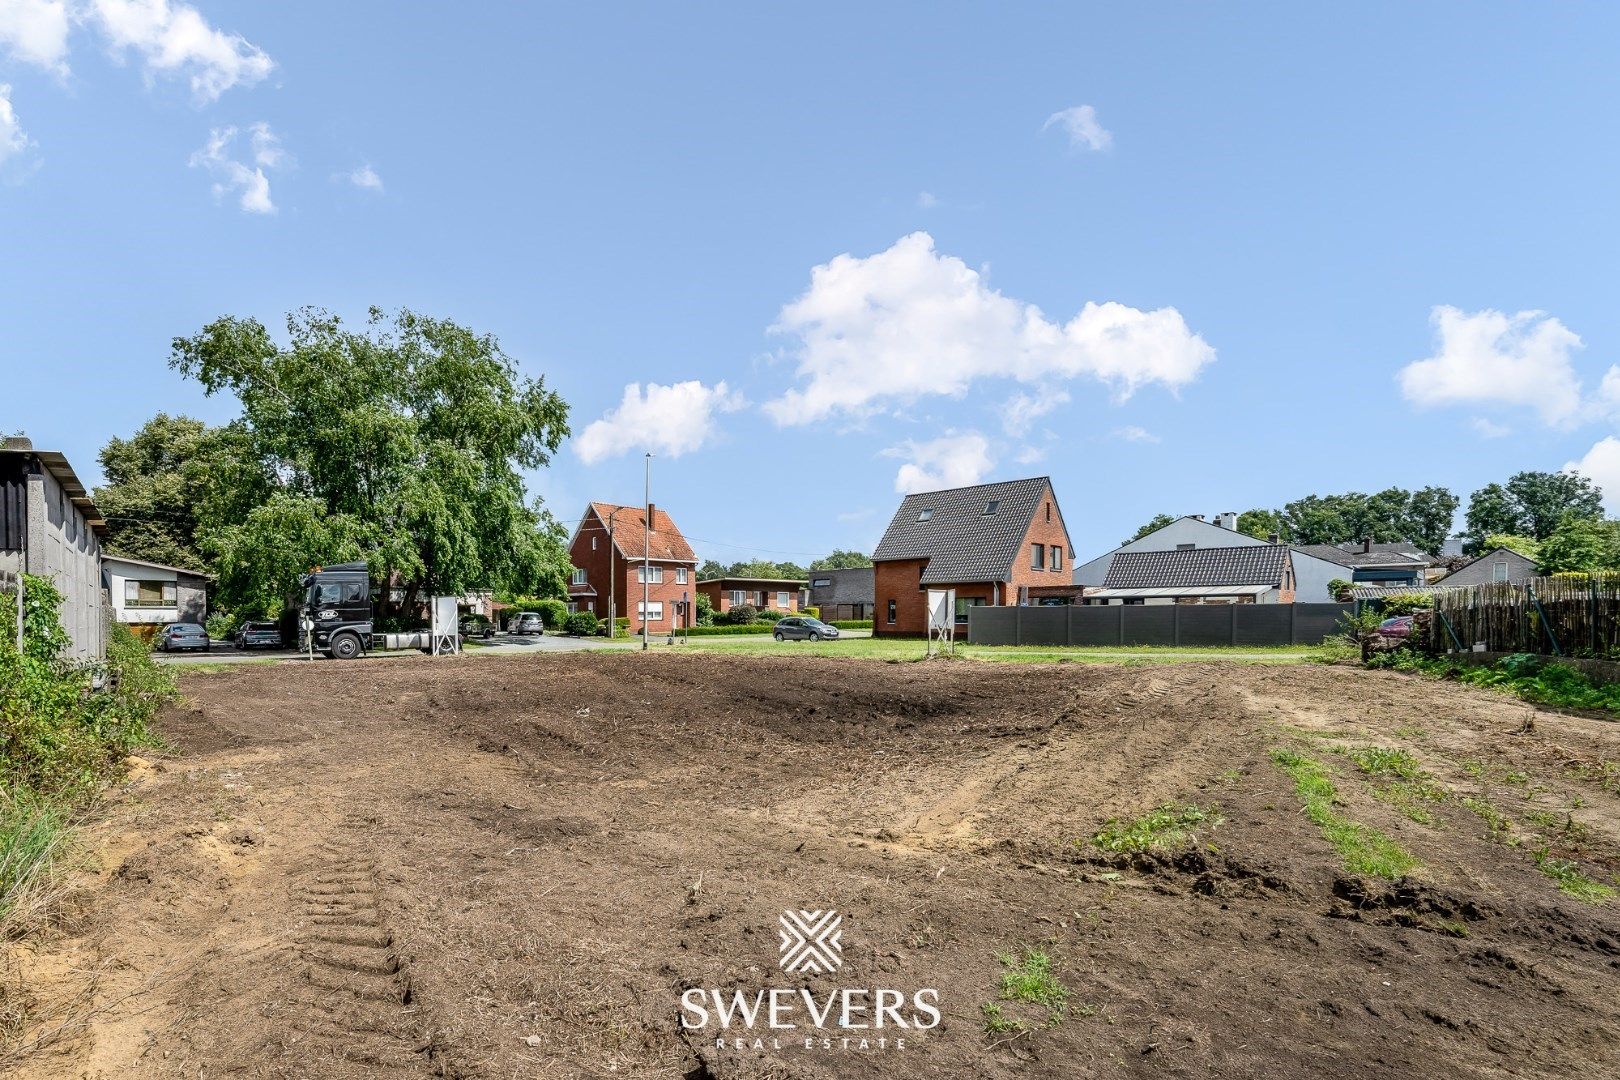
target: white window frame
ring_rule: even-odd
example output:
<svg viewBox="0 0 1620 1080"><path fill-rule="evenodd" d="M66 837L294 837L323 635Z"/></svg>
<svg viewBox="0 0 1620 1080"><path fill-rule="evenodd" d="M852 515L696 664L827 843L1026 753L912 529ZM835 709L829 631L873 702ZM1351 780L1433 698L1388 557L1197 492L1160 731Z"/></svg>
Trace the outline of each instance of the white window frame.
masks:
<svg viewBox="0 0 1620 1080"><path fill-rule="evenodd" d="M676 568L676 583L683 585L688 584L688 568L683 566Z"/></svg>
<svg viewBox="0 0 1620 1080"><path fill-rule="evenodd" d="M1492 583L1506 583L1509 579L1508 562L1505 560L1493 562L1492 569Z"/></svg>
<svg viewBox="0 0 1620 1080"><path fill-rule="evenodd" d="M783 610L791 610L790 592L783 590L775 592L776 606Z"/></svg>
<svg viewBox="0 0 1620 1080"><path fill-rule="evenodd" d="M637 600L637 617L647 624L664 622L664 601L652 601L648 604Z"/></svg>
<svg viewBox="0 0 1620 1080"><path fill-rule="evenodd" d="M581 568L574 568L569 582L573 585L584 585L588 583L587 571Z"/></svg>
<svg viewBox="0 0 1620 1080"><path fill-rule="evenodd" d="M663 566L658 564L649 564L643 563L637 565L637 583L658 584L663 584Z"/></svg>

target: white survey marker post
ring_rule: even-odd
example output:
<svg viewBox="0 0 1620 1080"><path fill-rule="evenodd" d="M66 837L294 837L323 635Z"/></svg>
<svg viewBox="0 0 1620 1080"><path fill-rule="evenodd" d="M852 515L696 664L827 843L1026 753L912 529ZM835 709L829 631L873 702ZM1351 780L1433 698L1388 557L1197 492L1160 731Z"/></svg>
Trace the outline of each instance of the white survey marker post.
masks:
<svg viewBox="0 0 1620 1080"><path fill-rule="evenodd" d="M431 616L431 653L440 655L460 652L458 602L455 596L436 596L432 598Z"/></svg>
<svg viewBox="0 0 1620 1080"><path fill-rule="evenodd" d="M935 637L954 654L954 625L955 593L954 589L939 590L931 589L927 591L928 623L928 655L933 655Z"/></svg>

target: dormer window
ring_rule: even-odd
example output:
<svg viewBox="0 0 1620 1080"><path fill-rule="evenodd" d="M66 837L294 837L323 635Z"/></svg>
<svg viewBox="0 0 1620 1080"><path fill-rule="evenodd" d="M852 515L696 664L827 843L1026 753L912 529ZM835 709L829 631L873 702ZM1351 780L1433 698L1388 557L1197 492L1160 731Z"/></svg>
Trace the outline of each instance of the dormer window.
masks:
<svg viewBox="0 0 1620 1080"><path fill-rule="evenodd" d="M999 500L992 499L987 501L984 511L984 516L989 516L993 515L997 512L999 505Z"/></svg>
<svg viewBox="0 0 1620 1080"><path fill-rule="evenodd" d="M920 511L917 519L919 523L927 522L931 519L935 512L934 508L925 508Z"/></svg>

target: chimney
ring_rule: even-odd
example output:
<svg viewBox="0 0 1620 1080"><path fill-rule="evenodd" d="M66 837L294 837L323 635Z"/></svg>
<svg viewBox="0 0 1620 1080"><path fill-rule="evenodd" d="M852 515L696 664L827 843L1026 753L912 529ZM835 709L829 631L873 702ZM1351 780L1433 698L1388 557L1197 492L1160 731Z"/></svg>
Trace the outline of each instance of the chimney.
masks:
<svg viewBox="0 0 1620 1080"><path fill-rule="evenodd" d="M1202 521L1204 520L1204 515L1200 514L1193 514L1189 515L1192 519Z"/></svg>
<svg viewBox="0 0 1620 1080"><path fill-rule="evenodd" d="M656 531L656 526L655 518L656 512L656 503L649 502L647 505L647 522L649 530Z"/></svg>
<svg viewBox="0 0 1620 1080"><path fill-rule="evenodd" d="M33 445L30 439L22 435L5 437L3 449L11 451L28 451L33 449Z"/></svg>
<svg viewBox="0 0 1620 1080"><path fill-rule="evenodd" d="M1280 543L1280 534L1276 532L1272 532L1268 534L1268 542L1273 545L1276 545Z"/></svg>
<svg viewBox="0 0 1620 1080"><path fill-rule="evenodd" d="M1372 539L1369 535L1365 535L1362 540L1362 552L1365 554L1371 554Z"/></svg>
<svg viewBox="0 0 1620 1080"><path fill-rule="evenodd" d="M1235 531L1238 515L1234 512L1221 512L1217 517L1217 522L1221 528L1231 531Z"/></svg>

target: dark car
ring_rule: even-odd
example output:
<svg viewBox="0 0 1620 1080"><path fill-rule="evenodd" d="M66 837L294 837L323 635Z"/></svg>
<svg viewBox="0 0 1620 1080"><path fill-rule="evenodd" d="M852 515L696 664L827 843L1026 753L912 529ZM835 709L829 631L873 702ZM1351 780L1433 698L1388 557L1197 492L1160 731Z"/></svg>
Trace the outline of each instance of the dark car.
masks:
<svg viewBox="0 0 1620 1080"><path fill-rule="evenodd" d="M511 617L507 625L508 633L516 635L531 634L538 636L543 635L544 631L543 621L540 615L534 612L521 612Z"/></svg>
<svg viewBox="0 0 1620 1080"><path fill-rule="evenodd" d="M789 616L778 620L773 631L773 636L778 642L791 639L816 641L836 639L840 636L838 629L815 618L806 616Z"/></svg>
<svg viewBox="0 0 1620 1080"><path fill-rule="evenodd" d="M1385 637L1407 637L1412 633L1414 622L1414 617L1409 615L1387 618L1379 624L1378 633Z"/></svg>
<svg viewBox="0 0 1620 1080"><path fill-rule="evenodd" d="M284 644L279 624L272 622L246 622L239 627L233 637L234 643L238 649L262 648L280 648Z"/></svg>
<svg viewBox="0 0 1620 1080"><path fill-rule="evenodd" d="M495 631L493 626L488 619L481 615L475 614L470 614L462 617L459 622L458 631L463 638L478 637L486 639L493 637Z"/></svg>
<svg viewBox="0 0 1620 1080"><path fill-rule="evenodd" d="M153 647L163 652L186 651L209 651L211 644L205 629L200 625L192 623L175 623L164 626L157 636Z"/></svg>

